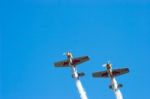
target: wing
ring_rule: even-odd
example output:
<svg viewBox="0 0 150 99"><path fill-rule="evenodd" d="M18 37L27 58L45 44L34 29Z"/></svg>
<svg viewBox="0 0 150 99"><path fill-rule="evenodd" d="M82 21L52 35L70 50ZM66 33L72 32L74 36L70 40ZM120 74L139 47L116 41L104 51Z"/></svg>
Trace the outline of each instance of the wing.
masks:
<svg viewBox="0 0 150 99"><path fill-rule="evenodd" d="M61 61L54 63L54 66L57 67L69 67L69 61L68 60L65 60Z"/></svg>
<svg viewBox="0 0 150 99"><path fill-rule="evenodd" d="M72 63L72 65L78 65L89 60L89 57L87 56L83 56L81 57L73 58Z"/></svg>
<svg viewBox="0 0 150 99"><path fill-rule="evenodd" d="M89 57L87 56L83 56L81 57L73 58L72 60L72 64L70 65L74 65L74 66L82 63L89 60ZM65 60L61 61L54 63L54 66L57 67L69 67L69 61L68 60Z"/></svg>
<svg viewBox="0 0 150 99"><path fill-rule="evenodd" d="M119 69L113 69L112 72L113 76L118 76L129 72L129 69L127 68L123 68ZM105 78L109 77L108 73L106 72L108 71L99 71L101 72L96 72L91 75L94 77L98 77Z"/></svg>
<svg viewBox="0 0 150 99"><path fill-rule="evenodd" d="M120 69L113 69L112 72L113 76L117 76L128 73L129 71L129 69L127 68L122 68Z"/></svg>
<svg viewBox="0 0 150 99"><path fill-rule="evenodd" d="M91 75L94 77L98 77L105 78L109 77L107 71L99 71L101 72L96 72Z"/></svg>

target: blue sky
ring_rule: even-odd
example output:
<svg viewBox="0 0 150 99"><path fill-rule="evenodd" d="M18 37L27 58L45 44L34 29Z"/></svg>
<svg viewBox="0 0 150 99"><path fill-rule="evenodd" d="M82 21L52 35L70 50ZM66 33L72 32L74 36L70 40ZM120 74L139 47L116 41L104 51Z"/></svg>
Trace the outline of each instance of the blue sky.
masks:
<svg viewBox="0 0 150 99"><path fill-rule="evenodd" d="M122 83L124 86L121 90L125 99L149 99L150 97L149 91L150 87L149 85L150 81L149 75L150 69L149 63L150 49L150 1L146 0L107 0L103 1L97 0L16 0L10 1L6 0L1 2L0 24L1 40L1 61L0 98L3 99L72 99L80 99L74 80L71 77L71 68L55 68L53 65L54 62L67 58L61 54L67 51L72 51L75 57L86 55L90 56L90 61L80 65L77 71L82 71L86 73L85 77L81 78L82 83L88 95L89 99L115 99L114 95L108 87L110 83L110 79L96 79L92 78L91 73L95 71L98 71L106 69L100 66L108 60L111 60L114 68L126 67L130 67L130 73L117 78L118 83Z"/></svg>

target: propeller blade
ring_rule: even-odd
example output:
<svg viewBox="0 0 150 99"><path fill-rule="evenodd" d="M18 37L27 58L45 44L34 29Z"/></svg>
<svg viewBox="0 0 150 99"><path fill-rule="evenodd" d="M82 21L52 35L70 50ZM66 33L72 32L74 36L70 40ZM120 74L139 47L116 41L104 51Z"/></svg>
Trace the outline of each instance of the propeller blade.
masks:
<svg viewBox="0 0 150 99"><path fill-rule="evenodd" d="M102 67L106 67L107 64L103 64Z"/></svg>

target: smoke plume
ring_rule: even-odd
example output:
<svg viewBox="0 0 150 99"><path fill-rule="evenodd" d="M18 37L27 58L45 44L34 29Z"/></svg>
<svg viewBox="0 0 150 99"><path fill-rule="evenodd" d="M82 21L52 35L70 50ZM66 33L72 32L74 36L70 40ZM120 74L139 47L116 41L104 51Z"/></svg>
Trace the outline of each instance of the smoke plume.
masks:
<svg viewBox="0 0 150 99"><path fill-rule="evenodd" d="M117 99L123 99L123 97L121 92L118 87L116 91L115 89L114 91L116 98ZM114 79L116 78L113 79L115 86L118 86L117 81Z"/></svg>
<svg viewBox="0 0 150 99"><path fill-rule="evenodd" d="M88 99L85 91L80 80L78 79L76 79L76 85L80 95L81 99Z"/></svg>
<svg viewBox="0 0 150 99"><path fill-rule="evenodd" d="M119 89L114 92L116 97L116 99L123 99L123 97L121 91Z"/></svg>

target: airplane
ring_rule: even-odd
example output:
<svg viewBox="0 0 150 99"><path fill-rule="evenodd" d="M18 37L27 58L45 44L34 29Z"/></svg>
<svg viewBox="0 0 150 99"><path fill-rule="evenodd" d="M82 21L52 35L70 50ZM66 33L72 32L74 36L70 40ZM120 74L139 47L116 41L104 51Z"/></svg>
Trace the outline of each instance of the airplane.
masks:
<svg viewBox="0 0 150 99"><path fill-rule="evenodd" d="M117 84L116 80L115 79L116 76L121 76L119 75L125 74L129 72L129 69L127 68L113 69L112 68L112 63L111 65L108 61L107 64L102 65L105 67L106 67L107 70L105 71L101 71L92 73L92 76L96 78L98 77L103 78L110 78L111 80L111 85L110 83L109 88L115 91L124 86L121 84Z"/></svg>
<svg viewBox="0 0 150 99"><path fill-rule="evenodd" d="M68 52L66 53L67 59L65 60L54 63L54 66L57 67L71 67L72 69L72 78L80 79L78 78L81 77L85 75L83 72L78 73L76 67L76 65L78 65L89 60L89 57L87 56L85 56L73 58L73 56L71 52Z"/></svg>

